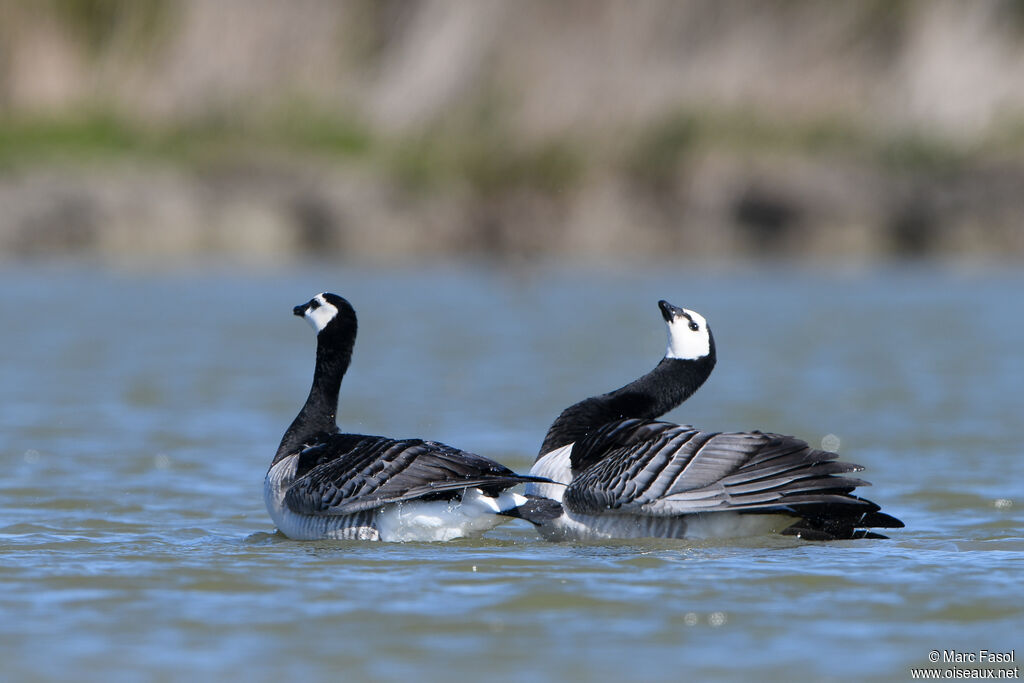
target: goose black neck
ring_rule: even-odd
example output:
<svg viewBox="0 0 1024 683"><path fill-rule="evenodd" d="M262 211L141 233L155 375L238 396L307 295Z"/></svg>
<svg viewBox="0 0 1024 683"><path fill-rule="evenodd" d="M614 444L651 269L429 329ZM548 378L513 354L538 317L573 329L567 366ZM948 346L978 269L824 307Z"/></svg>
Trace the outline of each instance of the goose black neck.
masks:
<svg viewBox="0 0 1024 683"><path fill-rule="evenodd" d="M552 425L548 431L538 457L585 437L588 433L606 423L629 418L654 419L675 408L695 393L711 373L717 360L713 343L709 354L697 360L685 360L665 358L651 371L632 382L614 391L586 399L565 409Z"/></svg>
<svg viewBox="0 0 1024 683"><path fill-rule="evenodd" d="M338 431L336 420L338 400L341 383L350 363L356 334L338 335L325 328L318 336L315 368L311 389L304 405L285 433L275 456L274 463L287 456L298 451L309 438L321 432L333 433Z"/></svg>

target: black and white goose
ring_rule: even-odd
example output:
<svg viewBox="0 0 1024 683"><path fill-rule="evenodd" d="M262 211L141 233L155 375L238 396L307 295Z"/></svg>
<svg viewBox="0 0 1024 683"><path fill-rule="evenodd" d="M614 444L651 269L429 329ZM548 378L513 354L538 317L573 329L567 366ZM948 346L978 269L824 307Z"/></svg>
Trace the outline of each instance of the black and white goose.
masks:
<svg viewBox="0 0 1024 683"><path fill-rule="evenodd" d="M531 473L558 483L530 483L525 490L530 501L519 509L520 515L533 522L544 536L553 540L658 537L691 538L735 537L777 532L818 540L882 536L867 530L874 527L902 528L902 522L882 512L876 504L851 494L853 490L868 483L845 475L864 468L836 460L836 453L815 449L797 438L762 432L717 433L655 420L690 397L707 379L716 363L715 341L703 316L660 300L659 306L668 328L668 348L662 361L649 373L615 391L588 398L564 410L549 429Z"/></svg>
<svg viewBox="0 0 1024 683"><path fill-rule="evenodd" d="M484 531L508 518L501 515L526 499L507 490L536 477L522 476L487 458L431 441L338 433L336 414L340 385L350 362L357 331L356 315L350 303L336 294L322 293L292 311L310 322L317 333L316 363L312 385L306 402L285 433L265 479L264 496L269 514L282 533L297 540L334 539L444 541Z"/></svg>

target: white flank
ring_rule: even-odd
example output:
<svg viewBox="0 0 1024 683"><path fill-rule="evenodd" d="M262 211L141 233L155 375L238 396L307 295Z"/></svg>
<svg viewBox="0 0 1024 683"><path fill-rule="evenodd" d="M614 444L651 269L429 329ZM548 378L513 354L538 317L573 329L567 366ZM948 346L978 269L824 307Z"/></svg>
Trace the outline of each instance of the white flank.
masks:
<svg viewBox="0 0 1024 683"><path fill-rule="evenodd" d="M313 540L331 537L329 533L329 517L324 516L298 515L288 509L284 502L285 494L293 482L299 455L291 455L278 462L267 473L264 486L264 498L268 513L280 532L292 539L299 540Z"/></svg>
<svg viewBox="0 0 1024 683"><path fill-rule="evenodd" d="M752 514L748 515L732 512L695 513L672 517L610 513L594 515L577 514L566 511L563 515L537 529L547 540L592 540L638 538L674 538L700 540L750 537L780 532L793 523L794 518L775 514Z"/></svg>
<svg viewBox="0 0 1024 683"><path fill-rule="evenodd" d="M526 485L526 494L549 499L561 503L565 488L572 480L571 463L570 458L573 444L571 443L547 453L536 461L530 471L530 475L544 477L558 483L551 484L536 482L531 482Z"/></svg>
<svg viewBox="0 0 1024 683"><path fill-rule="evenodd" d="M380 540L380 535L371 523L371 514L361 513L345 516L297 514L288 509L284 502L284 495L293 482L299 455L292 455L281 460L269 470L265 479L264 492L265 504L272 519L280 532L293 540L316 540L325 539L348 540Z"/></svg>
<svg viewBox="0 0 1024 683"><path fill-rule="evenodd" d="M683 360L695 360L708 355L710 351L710 339L705 318L696 312L686 309L682 309L691 319L683 315L678 316L667 322L668 332L668 343L665 357ZM691 329L691 324L696 324L697 330Z"/></svg>
<svg viewBox="0 0 1024 683"><path fill-rule="evenodd" d="M375 523L382 541L447 541L488 530L509 519L496 514L503 501L487 496L479 489L474 488L466 491L461 500L420 502L413 501L391 505L381 510L376 516Z"/></svg>
<svg viewBox="0 0 1024 683"><path fill-rule="evenodd" d="M780 533L798 518L777 514L744 514L724 511L722 512L698 513L684 516L687 524L685 539L716 539L749 537Z"/></svg>

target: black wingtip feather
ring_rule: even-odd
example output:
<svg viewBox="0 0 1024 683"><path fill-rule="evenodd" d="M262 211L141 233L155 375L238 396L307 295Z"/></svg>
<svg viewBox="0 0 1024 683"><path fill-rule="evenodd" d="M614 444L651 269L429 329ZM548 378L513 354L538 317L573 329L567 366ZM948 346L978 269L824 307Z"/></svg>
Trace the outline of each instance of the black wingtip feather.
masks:
<svg viewBox="0 0 1024 683"><path fill-rule="evenodd" d="M865 539L888 540L889 537L879 533L870 531L863 529L850 529L849 532L842 533L838 533L802 526L794 525L782 531L780 534L794 536L802 540L822 542L827 541Z"/></svg>
<svg viewBox="0 0 1024 683"><path fill-rule="evenodd" d="M878 505L866 499L849 496L846 502L819 504L795 505L792 510L802 518L783 532L788 535L795 535L807 540L886 539L884 535L869 530L873 528L903 528L904 524L901 520L880 511Z"/></svg>
<svg viewBox="0 0 1024 683"><path fill-rule="evenodd" d="M525 520L537 526L543 525L561 516L563 511L561 504L551 499L527 495L527 502L509 510L498 513L506 516Z"/></svg>

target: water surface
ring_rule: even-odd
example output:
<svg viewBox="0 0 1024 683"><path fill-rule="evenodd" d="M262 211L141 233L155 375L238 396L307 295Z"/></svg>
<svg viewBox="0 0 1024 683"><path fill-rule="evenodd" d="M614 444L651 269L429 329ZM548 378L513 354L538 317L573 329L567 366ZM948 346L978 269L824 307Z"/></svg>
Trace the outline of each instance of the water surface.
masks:
<svg viewBox="0 0 1024 683"><path fill-rule="evenodd" d="M0 270L0 317L4 321L0 424L0 635L0 661L9 680L461 680L557 680L907 680L933 650L1021 650L1024 612L1020 419L1024 412L1024 322L1019 313L1024 276L1008 271L880 270L846 274L774 271L496 269L470 266L380 270L326 266L265 272L219 269L148 273L79 266ZM314 336L290 309L325 288L350 297L361 319L353 367L343 385L339 418L344 430L438 439L527 470L546 429L561 408L582 397L615 388L653 367L664 350L665 332L656 303L660 297L704 313L715 333L720 362L708 383L670 418L710 429L771 429L833 444L876 485L866 493L908 524L890 540L813 544L775 537L714 544L665 541L551 544L540 540L524 522L512 522L479 539L440 544L291 541L275 534L261 500L261 481L280 436L304 398L312 371Z"/></svg>

